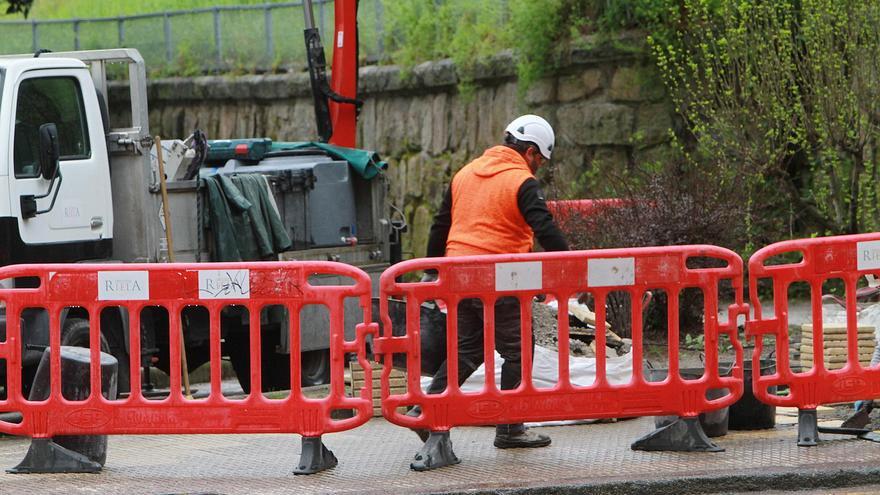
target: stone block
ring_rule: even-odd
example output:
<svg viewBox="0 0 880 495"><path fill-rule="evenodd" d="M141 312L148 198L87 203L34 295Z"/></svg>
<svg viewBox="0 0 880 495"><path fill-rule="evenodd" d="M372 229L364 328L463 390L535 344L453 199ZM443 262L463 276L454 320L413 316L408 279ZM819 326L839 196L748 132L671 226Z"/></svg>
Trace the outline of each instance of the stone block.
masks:
<svg viewBox="0 0 880 495"><path fill-rule="evenodd" d="M423 198L423 177L426 160L426 155L420 153L409 156L406 162L406 187L404 193L407 197L418 198Z"/></svg>
<svg viewBox="0 0 880 495"><path fill-rule="evenodd" d="M451 59L444 59L442 60L422 63L415 67L413 71L415 78L420 86L431 88L437 88L445 86L455 86L459 82L456 71L456 67L454 63Z"/></svg>
<svg viewBox="0 0 880 495"><path fill-rule="evenodd" d="M601 89L602 85L602 72L598 69L589 69L581 73L565 76L559 79L558 95L557 100L560 102L569 102L581 99L592 95Z"/></svg>
<svg viewBox="0 0 880 495"><path fill-rule="evenodd" d="M617 69L612 77L610 87L608 92L609 98L613 101L654 101L664 99L665 89L662 80L655 69L641 66L634 67L622 67Z"/></svg>
<svg viewBox="0 0 880 495"><path fill-rule="evenodd" d="M534 82L525 93L525 102L529 105L536 105L551 102L556 98L556 82L554 78L545 78Z"/></svg>
<svg viewBox="0 0 880 495"><path fill-rule="evenodd" d="M570 145L558 146L554 153L551 168L548 172L545 192L548 197L553 196L563 198L582 196L583 176L587 169L587 164L592 158L592 149Z"/></svg>
<svg viewBox="0 0 880 495"><path fill-rule="evenodd" d="M431 103L431 129L430 144L427 148L431 154L438 155L444 152L447 148L447 138L450 127L448 117L449 112L448 107L448 98L446 93L441 93L433 96Z"/></svg>
<svg viewBox="0 0 880 495"><path fill-rule="evenodd" d="M433 219L433 209L425 204L419 204L415 209L412 218L410 226L412 246L412 250L414 257L424 257L426 253L427 243Z"/></svg>
<svg viewBox="0 0 880 495"><path fill-rule="evenodd" d="M557 120L558 134L562 140L583 146L604 145L629 145L635 119L635 111L628 106L609 103L582 102L561 106L557 112Z"/></svg>

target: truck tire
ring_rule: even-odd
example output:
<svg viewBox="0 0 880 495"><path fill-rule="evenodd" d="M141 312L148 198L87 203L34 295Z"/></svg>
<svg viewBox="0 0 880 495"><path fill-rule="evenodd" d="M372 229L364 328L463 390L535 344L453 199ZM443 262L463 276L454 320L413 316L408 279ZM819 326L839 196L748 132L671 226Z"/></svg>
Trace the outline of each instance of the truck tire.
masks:
<svg viewBox="0 0 880 495"><path fill-rule="evenodd" d="M88 320L77 318L68 318L63 325L61 335L61 346L86 347L90 347L90 325ZM106 337L102 334L100 337L100 351L110 354L110 348Z"/></svg>
<svg viewBox="0 0 880 495"><path fill-rule="evenodd" d="M68 318L62 327L61 342L61 346L66 346L83 347L88 348L90 345L90 325L89 321L81 318ZM117 377L117 390L119 394L130 392L130 370L128 366L129 363L127 354L121 355L113 354L106 335L102 333L100 337L100 351L112 355L118 360Z"/></svg>
<svg viewBox="0 0 880 495"><path fill-rule="evenodd" d="M277 353L274 348L274 341L270 334L264 334L261 355L262 366L261 372L263 392L290 389L289 366L289 355ZM247 333L235 333L226 337L227 353L242 389L245 393L249 394L251 390L250 383L250 365L249 338ZM306 387L330 383L330 358L329 349L301 352L301 386Z"/></svg>
<svg viewBox="0 0 880 495"><path fill-rule="evenodd" d="M272 332L265 332L262 339L261 360L261 371L262 391L265 392L290 389L289 364L289 356L285 354L280 354L275 351L275 343L278 339L273 337ZM226 351L243 391L247 394L251 392L250 379L250 345L247 331L230 334L225 339L227 344Z"/></svg>
<svg viewBox="0 0 880 495"><path fill-rule="evenodd" d="M318 349L320 350L306 351L301 353L301 382L302 386L314 386L330 383L330 349Z"/></svg>

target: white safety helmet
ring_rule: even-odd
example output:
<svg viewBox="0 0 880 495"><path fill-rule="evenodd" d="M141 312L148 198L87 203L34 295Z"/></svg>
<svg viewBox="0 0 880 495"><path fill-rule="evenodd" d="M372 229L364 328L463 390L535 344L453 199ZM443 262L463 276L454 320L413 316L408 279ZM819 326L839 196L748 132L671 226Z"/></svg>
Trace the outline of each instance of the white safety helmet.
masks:
<svg viewBox="0 0 880 495"><path fill-rule="evenodd" d="M508 133L519 141L531 143L535 144L543 157L549 160L551 157L555 142L555 134L550 124L544 119L538 115L527 114L517 118L510 123L504 131Z"/></svg>

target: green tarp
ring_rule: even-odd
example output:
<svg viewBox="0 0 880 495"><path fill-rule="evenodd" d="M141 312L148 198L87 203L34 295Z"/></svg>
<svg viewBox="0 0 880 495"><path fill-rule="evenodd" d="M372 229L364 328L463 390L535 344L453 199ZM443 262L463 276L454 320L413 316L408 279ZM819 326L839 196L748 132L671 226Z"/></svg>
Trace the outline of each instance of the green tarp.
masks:
<svg viewBox="0 0 880 495"><path fill-rule="evenodd" d="M272 203L264 178L258 174L241 174L234 176L216 175L205 178L209 206L206 212L208 223L210 227L214 250L214 261L251 261L272 259L279 253L291 248L292 242L284 227L277 211Z"/></svg>
<svg viewBox="0 0 880 495"><path fill-rule="evenodd" d="M336 159L347 161L364 179L371 179L377 175L380 171L387 168L387 162L381 160L378 154L373 151L343 147L319 142L277 142L272 144L271 149L273 151L294 150L306 148L317 148L325 152L330 156Z"/></svg>

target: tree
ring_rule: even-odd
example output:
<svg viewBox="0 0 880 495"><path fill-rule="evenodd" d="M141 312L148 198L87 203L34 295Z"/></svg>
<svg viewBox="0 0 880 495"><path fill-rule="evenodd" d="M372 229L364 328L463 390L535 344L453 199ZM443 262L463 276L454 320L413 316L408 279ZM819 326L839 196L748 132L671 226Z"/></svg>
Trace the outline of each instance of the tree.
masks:
<svg viewBox="0 0 880 495"><path fill-rule="evenodd" d="M28 14L34 0L6 0L8 7L5 14L12 14L21 13L26 18Z"/></svg>
<svg viewBox="0 0 880 495"><path fill-rule="evenodd" d="M740 185L751 212L748 220L760 220L769 215L788 216L792 229L821 234L852 233L880 228L877 146L880 114L880 4L858 0L802 0L719 2L700 0L666 0L667 13L675 20L650 38L660 67L690 134L689 156L740 170L747 181Z"/></svg>

